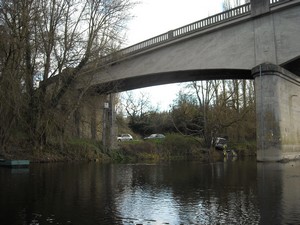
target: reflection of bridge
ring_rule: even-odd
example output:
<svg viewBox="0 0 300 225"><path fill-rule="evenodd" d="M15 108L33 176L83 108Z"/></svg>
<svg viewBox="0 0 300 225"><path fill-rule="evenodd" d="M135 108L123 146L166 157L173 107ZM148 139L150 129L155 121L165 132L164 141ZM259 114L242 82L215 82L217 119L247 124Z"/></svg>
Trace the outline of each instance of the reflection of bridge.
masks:
<svg viewBox="0 0 300 225"><path fill-rule="evenodd" d="M258 160L281 160L285 158L294 158L300 156L300 69L299 65L300 61L300 0L251 0L251 4L247 4L168 32L124 49L106 58L107 66L86 73L82 80L89 80L93 86L102 90L104 85L116 87L115 91L121 91L162 84L196 80L219 79L255 79L257 112Z"/></svg>

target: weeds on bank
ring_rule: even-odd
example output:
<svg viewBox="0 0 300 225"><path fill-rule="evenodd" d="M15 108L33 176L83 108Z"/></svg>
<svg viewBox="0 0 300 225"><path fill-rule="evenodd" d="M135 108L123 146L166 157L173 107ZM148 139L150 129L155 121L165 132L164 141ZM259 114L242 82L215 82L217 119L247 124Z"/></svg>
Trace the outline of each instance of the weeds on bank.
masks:
<svg viewBox="0 0 300 225"><path fill-rule="evenodd" d="M165 139L149 140L138 140L126 142L121 142L116 149L105 150L101 142L85 139L70 139L65 142L62 149L60 144L56 142L52 142L42 148L19 147L2 152L1 158L14 159L28 159L37 162L73 161L89 160L90 161L114 161L118 162L131 161L148 161L171 160L192 160L215 159L223 158L223 155L215 151L203 148L201 144L201 140L176 134L168 134ZM229 148L235 150L239 156L252 156L256 154L256 143L244 142L240 143L230 143Z"/></svg>
<svg viewBox="0 0 300 225"><path fill-rule="evenodd" d="M128 160L132 159L139 160L149 160L153 161L162 160L171 160L194 159L202 159L205 157L199 142L191 137L187 137L177 134L169 134L163 139L157 139L141 141L129 142L123 142L119 144L120 149L119 150L124 160Z"/></svg>
<svg viewBox="0 0 300 225"><path fill-rule="evenodd" d="M53 142L49 143L41 148L29 147L22 149L13 150L9 151L9 154L6 154L6 158L23 159L28 159L34 162L46 162L69 161L80 161L84 160L91 161L100 161L109 160L108 156L104 154L101 142L85 139L70 139L65 141L63 147L57 142Z"/></svg>

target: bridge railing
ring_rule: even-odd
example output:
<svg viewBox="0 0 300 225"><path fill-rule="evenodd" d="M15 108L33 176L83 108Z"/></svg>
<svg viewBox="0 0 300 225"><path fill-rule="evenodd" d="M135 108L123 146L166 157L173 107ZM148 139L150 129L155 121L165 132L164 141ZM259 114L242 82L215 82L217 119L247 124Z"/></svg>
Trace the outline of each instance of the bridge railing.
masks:
<svg viewBox="0 0 300 225"><path fill-rule="evenodd" d="M110 61L114 59L122 58L122 57L142 51L167 42L184 36L198 31L206 29L216 24L225 22L250 13L250 3L242 5L232 9L217 14L198 21L176 29L146 40L136 44L123 49L117 52L103 58L104 62Z"/></svg>
<svg viewBox="0 0 300 225"><path fill-rule="evenodd" d="M154 46L171 40L175 38L184 36L191 33L207 28L218 23L224 22L250 13L250 4L246 4L209 17L176 29L157 36L136 44L123 49L119 51L119 55L125 55L137 52L138 51L143 50L149 47L153 47Z"/></svg>
<svg viewBox="0 0 300 225"><path fill-rule="evenodd" d="M281 2L288 1L286 0L270 0L270 3L271 5L274 4Z"/></svg>
<svg viewBox="0 0 300 225"><path fill-rule="evenodd" d="M189 33L203 29L207 28L218 23L227 21L250 13L250 4L245 4L227 11L211 16L196 22L187 25L176 29L172 31L173 35L173 37L183 36Z"/></svg>
<svg viewBox="0 0 300 225"><path fill-rule="evenodd" d="M248 3L237 7L217 14L203 19L187 25L170 31L157 36L146 40L123 49L117 52L103 58L103 62L112 61L110 60L121 58L128 55L143 51L156 46L160 45L177 38L183 37L192 33L202 30L207 29L215 25L223 23L237 18L242 17L251 13L251 5L252 4ZM270 5L276 5L283 2L289 1L291 0L270 0Z"/></svg>

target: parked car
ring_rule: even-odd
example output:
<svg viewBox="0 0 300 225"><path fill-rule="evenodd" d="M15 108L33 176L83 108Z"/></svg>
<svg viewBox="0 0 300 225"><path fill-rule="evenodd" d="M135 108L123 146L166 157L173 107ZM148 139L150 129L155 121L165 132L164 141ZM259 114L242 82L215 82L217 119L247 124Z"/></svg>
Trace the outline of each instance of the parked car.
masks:
<svg viewBox="0 0 300 225"><path fill-rule="evenodd" d="M145 140L150 139L162 139L166 137L162 134L152 134L149 136L144 138Z"/></svg>
<svg viewBox="0 0 300 225"><path fill-rule="evenodd" d="M117 139L119 142L124 141L129 141L133 140L133 137L129 134L121 134L119 135L118 135Z"/></svg>

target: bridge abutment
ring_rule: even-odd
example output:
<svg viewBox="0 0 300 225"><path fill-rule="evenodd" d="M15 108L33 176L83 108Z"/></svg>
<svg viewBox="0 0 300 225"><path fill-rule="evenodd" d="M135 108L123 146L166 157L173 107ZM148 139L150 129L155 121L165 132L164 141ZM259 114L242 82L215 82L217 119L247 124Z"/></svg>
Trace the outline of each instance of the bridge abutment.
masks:
<svg viewBox="0 0 300 225"><path fill-rule="evenodd" d="M271 64L262 64L252 69L252 74L255 79L256 98L257 132L257 161L274 161L291 160L300 158L300 79L297 75L293 74L279 66Z"/></svg>

